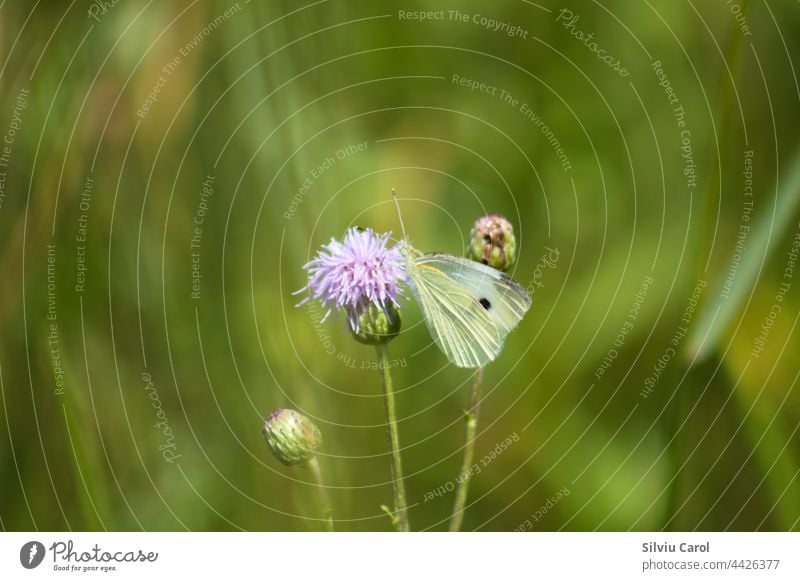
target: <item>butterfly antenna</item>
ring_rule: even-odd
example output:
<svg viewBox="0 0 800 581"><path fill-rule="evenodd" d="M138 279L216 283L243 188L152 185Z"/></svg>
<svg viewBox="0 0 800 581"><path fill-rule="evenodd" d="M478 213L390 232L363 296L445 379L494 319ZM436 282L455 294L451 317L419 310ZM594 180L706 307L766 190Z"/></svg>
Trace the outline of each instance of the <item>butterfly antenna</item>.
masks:
<svg viewBox="0 0 800 581"><path fill-rule="evenodd" d="M400 210L399 202L397 194L394 188L392 188L392 195L394 199L396 206L403 235L403 239L407 241L407 237L402 217L402 214Z"/></svg>

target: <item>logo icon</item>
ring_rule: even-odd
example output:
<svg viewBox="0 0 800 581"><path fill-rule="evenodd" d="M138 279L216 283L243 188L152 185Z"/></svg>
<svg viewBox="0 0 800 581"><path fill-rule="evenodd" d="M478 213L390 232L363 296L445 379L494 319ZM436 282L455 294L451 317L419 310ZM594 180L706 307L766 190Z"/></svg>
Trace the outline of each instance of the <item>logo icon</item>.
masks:
<svg viewBox="0 0 800 581"><path fill-rule="evenodd" d="M23 545L20 551L20 561L23 567L27 569L33 569L40 565L45 556L45 548L43 544L37 541L30 541Z"/></svg>

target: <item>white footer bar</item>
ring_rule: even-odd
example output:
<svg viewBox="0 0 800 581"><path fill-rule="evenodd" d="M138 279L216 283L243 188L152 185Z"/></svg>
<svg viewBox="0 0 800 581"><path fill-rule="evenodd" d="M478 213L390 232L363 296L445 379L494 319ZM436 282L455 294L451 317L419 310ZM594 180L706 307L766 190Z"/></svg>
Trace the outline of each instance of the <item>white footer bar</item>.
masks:
<svg viewBox="0 0 800 581"><path fill-rule="evenodd" d="M221 574L231 581L242 578L309 580L392 580L453 579L463 580L522 579L733 579L800 580L800 533L413 533L409 534L369 533L0 533L0 579L143 579L186 578L186 574L201 574L205 580Z"/></svg>

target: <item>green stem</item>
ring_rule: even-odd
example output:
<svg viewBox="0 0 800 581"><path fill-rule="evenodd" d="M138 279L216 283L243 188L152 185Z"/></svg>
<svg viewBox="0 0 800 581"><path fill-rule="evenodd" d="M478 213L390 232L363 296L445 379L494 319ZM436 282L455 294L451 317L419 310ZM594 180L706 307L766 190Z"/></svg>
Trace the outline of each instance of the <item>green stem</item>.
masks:
<svg viewBox="0 0 800 581"><path fill-rule="evenodd" d="M321 507L323 515L325 519L325 525L326 531L330 532L334 531L332 515L333 511L328 497L327 492L322 480L321 470L317 458L315 457L308 462L308 466L311 471L319 493Z"/></svg>
<svg viewBox="0 0 800 581"><path fill-rule="evenodd" d="M481 367L477 370L473 384L469 409L465 414L465 441L464 454L456 492L456 496L451 517L450 532L458 532L462 524L465 504L467 497L475 445L478 418L481 395L481 387L483 376L483 368Z"/></svg>
<svg viewBox="0 0 800 581"><path fill-rule="evenodd" d="M675 396L666 415L667 427L667 436L671 441L668 452L669 463L672 467L671 472L674 476L668 487L667 500L661 528L662 532L681 530L676 522L679 494L680 480L678 476L682 457L682 436L679 429L683 414L683 404L685 389L681 389Z"/></svg>
<svg viewBox="0 0 800 581"><path fill-rule="evenodd" d="M387 436L391 454L391 473L394 501L394 513L397 519L397 531L406 532L410 530L406 504L406 497L403 479L403 474L394 396L389 366L388 350L386 344L378 344L376 348L381 372L385 398L385 404L387 423Z"/></svg>

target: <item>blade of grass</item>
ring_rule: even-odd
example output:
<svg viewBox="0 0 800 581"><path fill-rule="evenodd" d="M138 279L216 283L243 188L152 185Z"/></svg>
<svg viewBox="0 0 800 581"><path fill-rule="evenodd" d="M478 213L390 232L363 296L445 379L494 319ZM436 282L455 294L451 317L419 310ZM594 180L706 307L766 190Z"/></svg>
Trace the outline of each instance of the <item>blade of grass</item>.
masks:
<svg viewBox="0 0 800 581"><path fill-rule="evenodd" d="M764 264L790 225L800 205L800 151L798 151L782 188L776 187L774 202L770 205L773 211L763 211L758 216L742 255L736 275L727 298L717 291L715 299L704 304L698 317L698 321L690 335L685 354L687 360L697 363L705 359L718 345L721 337L730 324L740 312L744 301L749 296L756 284ZM724 283L723 278L718 284L718 291Z"/></svg>

